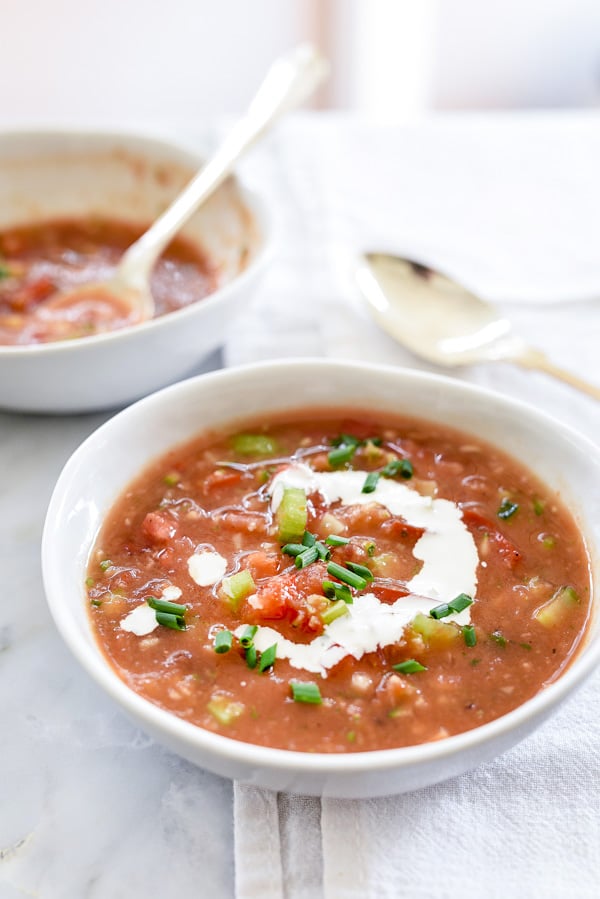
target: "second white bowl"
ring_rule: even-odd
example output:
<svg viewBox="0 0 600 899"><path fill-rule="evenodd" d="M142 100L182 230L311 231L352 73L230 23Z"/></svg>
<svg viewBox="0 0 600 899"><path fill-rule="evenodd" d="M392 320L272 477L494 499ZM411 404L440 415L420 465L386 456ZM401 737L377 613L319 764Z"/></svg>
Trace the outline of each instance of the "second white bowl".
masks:
<svg viewBox="0 0 600 899"><path fill-rule="evenodd" d="M73 340L29 346L0 346L0 408L39 412L79 412L121 406L189 374L206 355L221 344L239 306L250 299L267 258L270 239L266 210L259 199L230 178L199 210L181 233L200 244L220 269L220 288L209 296L178 311L126 329ZM200 157L182 148L152 138L117 133L64 131L60 132L17 132L0 135L0 228L57 218L96 216L151 223L201 164Z"/></svg>

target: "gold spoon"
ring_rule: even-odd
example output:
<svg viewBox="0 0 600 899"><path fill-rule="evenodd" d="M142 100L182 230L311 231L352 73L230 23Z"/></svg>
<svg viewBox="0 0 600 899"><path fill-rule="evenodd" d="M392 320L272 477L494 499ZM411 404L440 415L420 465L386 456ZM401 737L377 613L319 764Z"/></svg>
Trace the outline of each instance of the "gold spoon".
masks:
<svg viewBox="0 0 600 899"><path fill-rule="evenodd" d="M356 280L372 317L380 327L415 354L437 365L451 367L493 361L507 361L527 368L540 370L561 380L595 398L600 400L600 388L551 362L542 351L529 346L518 336L513 333L511 323L497 312L492 305L473 294L457 282L433 269L410 260L381 253L368 253L361 257L356 274Z"/></svg>

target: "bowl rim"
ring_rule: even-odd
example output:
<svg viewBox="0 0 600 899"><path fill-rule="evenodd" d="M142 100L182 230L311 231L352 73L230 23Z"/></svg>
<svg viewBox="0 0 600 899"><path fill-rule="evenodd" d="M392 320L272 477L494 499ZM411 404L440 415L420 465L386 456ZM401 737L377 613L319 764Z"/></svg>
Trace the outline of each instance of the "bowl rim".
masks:
<svg viewBox="0 0 600 899"><path fill-rule="evenodd" d="M143 335L167 324L182 322L198 314L199 309L211 309L229 296L231 290L244 289L246 282L266 266L273 253L273 213L261 195L234 172L230 177L234 181L240 198L251 214L258 227L259 238L257 248L248 265L231 280L202 299L169 313L115 330L82 337L36 344L14 345L0 344L0 358L39 356L51 356L59 353L76 352L82 348L131 339L133 335ZM182 142L171 141L159 135L139 131L64 126L45 129L32 128L0 130L0 152L4 140L56 140L84 139L131 143L132 152L143 153L143 145L179 154L181 163L186 159L191 167L199 166L203 160L201 153Z"/></svg>
<svg viewBox="0 0 600 899"><path fill-rule="evenodd" d="M105 659L92 631L93 647L81 642L75 620L66 602L61 601L64 573L57 562L53 547L64 494L78 463L124 419L144 413L149 414L176 399L178 393L194 392L201 383L207 390L221 381L244 377L247 372L277 370L283 368L321 368L324 374L329 370L359 370L376 377L391 376L456 392L466 398L477 397L534 420L542 427L557 431L591 456L600 469L600 448L588 438L553 416L523 401L490 389L441 375L397 366L314 357L298 357L291 360L276 359L222 369L197 376L159 390L116 414L89 435L71 455L60 474L50 500L42 537L42 570L47 604L58 631L87 673L128 713L151 730L199 752L249 766L303 774L346 776L418 767L443 760L460 753L468 755L482 746L520 730L524 733L543 718L589 676L600 661L600 632L583 638L569 666L552 682L531 698L501 717L467 731L436 741L389 749L334 753L314 753L268 747L236 740L185 721L142 697L122 681ZM592 618L600 614L594 607L595 590L592 590Z"/></svg>

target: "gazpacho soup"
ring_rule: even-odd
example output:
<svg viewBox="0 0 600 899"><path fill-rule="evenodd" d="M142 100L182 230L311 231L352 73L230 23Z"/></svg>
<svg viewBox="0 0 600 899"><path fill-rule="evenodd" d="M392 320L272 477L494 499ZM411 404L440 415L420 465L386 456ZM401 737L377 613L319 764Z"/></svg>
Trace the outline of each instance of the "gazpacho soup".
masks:
<svg viewBox="0 0 600 899"><path fill-rule="evenodd" d="M77 290L87 284L105 281L111 277L124 251L145 232L147 225L91 217L86 219L57 219L0 231L0 345L25 345L84 337L132 324L130 306L121 303L107 291L99 291L97 296L87 294L77 295ZM218 271L198 246L179 235L169 246L154 268L150 284L157 315L173 312L216 291Z"/></svg>
<svg viewBox="0 0 600 899"><path fill-rule="evenodd" d="M468 435L422 421L375 417L372 413L311 410L265 425L254 422L233 433L206 434L158 459L133 482L109 512L92 551L86 584L92 625L103 653L123 682L147 700L200 727L241 741L292 750L333 753L385 749L438 740L476 727L504 715L543 689L568 666L584 635L590 609L590 577L586 547L567 508L519 462Z"/></svg>

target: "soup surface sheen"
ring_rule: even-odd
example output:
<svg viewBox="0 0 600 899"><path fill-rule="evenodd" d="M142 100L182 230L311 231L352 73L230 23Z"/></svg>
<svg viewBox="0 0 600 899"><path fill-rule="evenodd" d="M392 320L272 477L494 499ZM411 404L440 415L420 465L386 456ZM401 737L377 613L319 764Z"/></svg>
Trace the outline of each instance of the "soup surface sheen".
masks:
<svg viewBox="0 0 600 899"><path fill-rule="evenodd" d="M159 459L133 482L109 513L92 552L86 584L93 627L105 656L125 683L148 700L201 727L242 741L307 752L342 752L392 748L436 740L477 727L514 709L553 681L569 663L585 631L591 603L587 549L567 509L522 464L471 437L425 422L374 418L370 413L335 414L321 410L228 434L205 435Z"/></svg>
<svg viewBox="0 0 600 899"><path fill-rule="evenodd" d="M0 231L0 344L23 345L83 337L132 324L129 308L124 308L106 292L79 300L74 292L68 304L54 305L58 294L75 291L84 285L109 280L125 250L143 234L147 226L120 221L91 218L55 220ZM156 264L151 277L151 291L155 301L156 315L168 313L201 299L216 289L218 273L198 247L182 237L177 237Z"/></svg>

